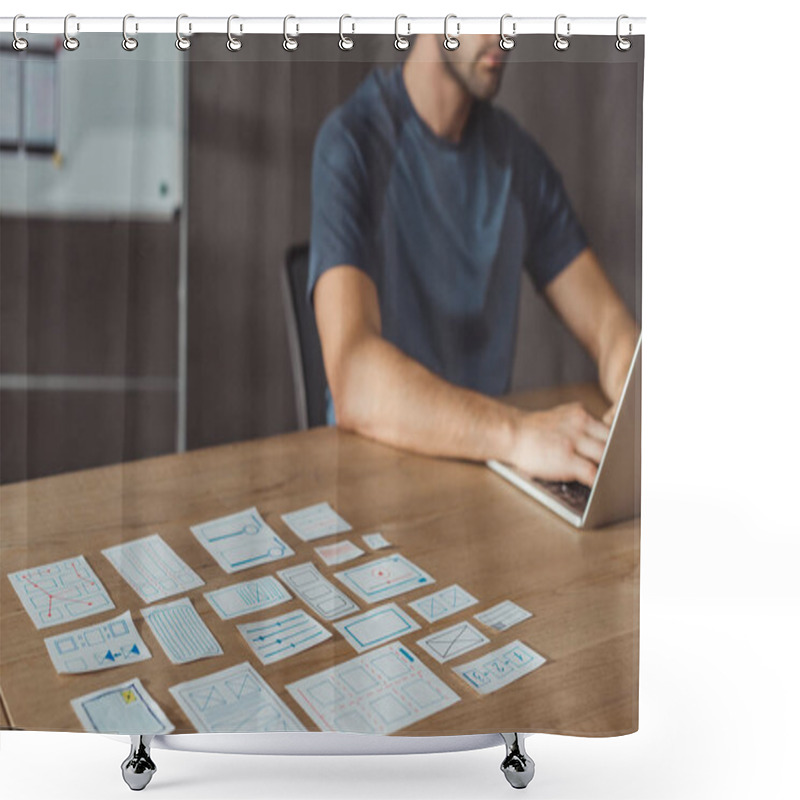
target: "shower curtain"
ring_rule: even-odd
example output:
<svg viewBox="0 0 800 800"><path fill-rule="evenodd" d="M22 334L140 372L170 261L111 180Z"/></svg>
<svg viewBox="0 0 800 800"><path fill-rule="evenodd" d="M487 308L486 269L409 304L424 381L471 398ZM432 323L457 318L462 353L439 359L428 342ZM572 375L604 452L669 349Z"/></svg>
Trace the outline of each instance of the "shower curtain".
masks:
<svg viewBox="0 0 800 800"><path fill-rule="evenodd" d="M327 731L425 736L517 731L596 736L627 734L638 728L639 477L621 488L631 512L591 530L574 525L485 466L492 457L586 500L641 328L641 203L643 36L621 51L614 36L575 36L563 50L547 35L518 36L507 50L492 36L465 36L450 50L439 35L411 35L407 49L386 35L367 35L298 37L196 34L180 49L170 34L141 34L136 48L121 48L119 34L85 34L74 51L62 47L62 37L30 34L24 52L0 39L0 284L2 307L0 362L0 728L121 733ZM548 463L543 424L574 460ZM596 334L598 316L616 311L613 344Z"/></svg>

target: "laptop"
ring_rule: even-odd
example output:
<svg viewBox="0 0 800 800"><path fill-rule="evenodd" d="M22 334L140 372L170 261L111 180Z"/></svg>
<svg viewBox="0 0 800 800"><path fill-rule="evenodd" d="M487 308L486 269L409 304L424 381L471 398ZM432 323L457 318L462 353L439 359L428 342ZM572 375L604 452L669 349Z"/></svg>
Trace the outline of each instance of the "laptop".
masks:
<svg viewBox="0 0 800 800"><path fill-rule="evenodd" d="M490 468L570 523L579 528L593 528L637 517L640 511L640 453L641 379L641 339L640 335L593 485L588 487L578 482L547 481L528 477L512 467L494 460L486 462Z"/></svg>

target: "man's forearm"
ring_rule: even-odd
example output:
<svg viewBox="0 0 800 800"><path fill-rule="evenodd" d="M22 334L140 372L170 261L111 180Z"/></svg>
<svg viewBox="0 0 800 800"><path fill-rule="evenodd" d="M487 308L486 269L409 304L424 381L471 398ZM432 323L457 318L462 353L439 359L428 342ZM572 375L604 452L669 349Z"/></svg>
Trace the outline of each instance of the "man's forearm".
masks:
<svg viewBox="0 0 800 800"><path fill-rule="evenodd" d="M332 386L337 423L342 427L392 445L431 455L484 460L490 458L507 459L513 446L515 422L520 412L487 396L455 386L438 377L378 335L362 337L352 349L336 386Z"/></svg>
<svg viewBox="0 0 800 800"><path fill-rule="evenodd" d="M568 326L594 359L598 367L600 387L612 405L619 399L638 338L637 326L622 300L603 271L593 251L587 247L545 288L545 295Z"/></svg>
<svg viewBox="0 0 800 800"><path fill-rule="evenodd" d="M600 386L609 401L613 404L619 399L633 356L638 338L638 328L627 310L621 304L604 326L599 345L597 361Z"/></svg>

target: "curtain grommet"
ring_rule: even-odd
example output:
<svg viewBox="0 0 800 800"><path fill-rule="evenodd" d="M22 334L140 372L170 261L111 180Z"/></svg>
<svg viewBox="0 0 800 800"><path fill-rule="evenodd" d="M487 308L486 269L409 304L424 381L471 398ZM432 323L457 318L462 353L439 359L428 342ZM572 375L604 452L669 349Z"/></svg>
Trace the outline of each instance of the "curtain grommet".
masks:
<svg viewBox="0 0 800 800"><path fill-rule="evenodd" d="M176 19L176 37L175 46L179 51L184 52L190 48L191 41L181 33L180 26L181 20L188 18L188 14L179 14ZM189 25L189 30L191 33L191 22Z"/></svg>
<svg viewBox="0 0 800 800"><path fill-rule="evenodd" d="M460 42L458 38L457 38L460 33L460 23L457 18L457 14L449 14L445 17L444 24L444 34L443 47L449 51L454 51L459 48ZM448 30L448 24L451 19L456 19L456 35L451 35Z"/></svg>
<svg viewBox="0 0 800 800"><path fill-rule="evenodd" d="M354 40L344 34L343 27L345 19L352 19L351 15L347 14L343 14L340 18L339 23L339 39L338 46L343 51L349 51L353 49L354 45ZM355 23L352 23L351 33L355 33Z"/></svg>
<svg viewBox="0 0 800 800"><path fill-rule="evenodd" d="M621 15L617 18L616 27L616 33L617 39L615 43L616 49L621 52L626 52L631 48L632 43L629 39L622 36L621 31L621 21L630 18L626 15ZM632 34L632 26L630 22L628 25L628 35Z"/></svg>
<svg viewBox="0 0 800 800"><path fill-rule="evenodd" d="M399 32L399 21L402 19L409 19L406 15L402 14L395 17L395 38L394 47L399 51L406 51L410 45L410 43L407 37L411 35L410 23L407 23L407 32L405 36L401 36Z"/></svg>
<svg viewBox="0 0 800 800"><path fill-rule="evenodd" d="M75 14L69 13L64 17L64 31L63 48L69 52L74 52L80 45L80 41L75 37L70 35L68 29L69 20L77 18ZM79 24L76 22L76 30L79 30Z"/></svg>
<svg viewBox="0 0 800 800"><path fill-rule="evenodd" d="M13 39L12 44L14 50L20 52L25 50L28 48L29 44L28 40L20 36L17 31L17 24L19 19L25 19L25 15L19 14L14 16L12 26Z"/></svg>
<svg viewBox="0 0 800 800"><path fill-rule="evenodd" d="M242 41L232 33L232 21L240 18L236 15L229 15L227 22L227 36L228 38L226 44L227 49L231 52L238 52L242 47ZM240 33L241 31L241 25L240 27Z"/></svg>
<svg viewBox="0 0 800 800"><path fill-rule="evenodd" d="M288 52L293 52L298 48L299 44L298 39L292 36L288 32L288 24L290 20L294 20L297 18L292 15L287 15L284 19L283 31L284 39L282 46ZM299 23L295 26L298 33L299 31Z"/></svg>
<svg viewBox="0 0 800 800"><path fill-rule="evenodd" d="M512 21L512 32L510 35L505 33L504 26L506 19L513 19L513 15L509 14L504 14L500 20L500 31L499 48L505 51L509 51L513 49L516 43L513 37L516 36L516 23Z"/></svg>
<svg viewBox="0 0 800 800"><path fill-rule="evenodd" d="M570 43L568 38L571 34L571 25L569 21L567 22L566 29L566 37L559 32L559 21L568 17L564 14L560 14L555 17L554 26L554 48L558 51L562 52L569 48Z"/></svg>
<svg viewBox="0 0 800 800"><path fill-rule="evenodd" d="M122 26L122 40L121 44L122 48L128 52L132 52L137 48L139 43L137 38L128 35L127 30L127 23L129 19L135 19L134 14L127 14L123 17ZM138 24L135 24L135 30L138 30Z"/></svg>

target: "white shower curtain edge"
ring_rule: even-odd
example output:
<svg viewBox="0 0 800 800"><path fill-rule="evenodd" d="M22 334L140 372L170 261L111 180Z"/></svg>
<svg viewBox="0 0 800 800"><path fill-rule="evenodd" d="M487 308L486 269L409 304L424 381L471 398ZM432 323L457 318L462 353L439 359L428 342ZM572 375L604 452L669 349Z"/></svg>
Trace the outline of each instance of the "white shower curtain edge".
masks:
<svg viewBox="0 0 800 800"><path fill-rule="evenodd" d="M331 732L273 732L269 733L201 733L156 735L151 744L152 749L228 754L289 755L366 755L439 753L475 750L498 746L504 742L499 733L434 736L400 736ZM130 737L126 735L110 734L100 734L105 737L130 744ZM521 734L526 737L532 734Z"/></svg>

